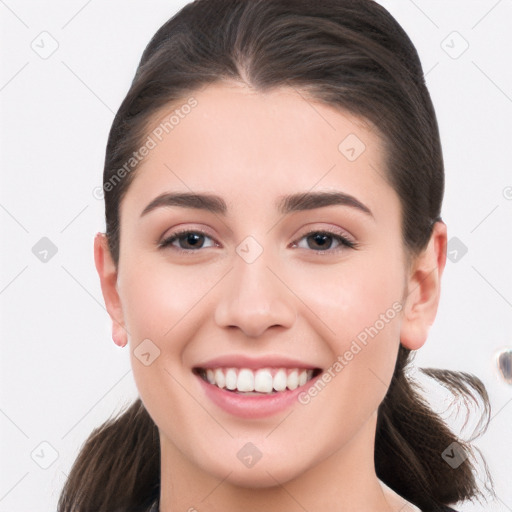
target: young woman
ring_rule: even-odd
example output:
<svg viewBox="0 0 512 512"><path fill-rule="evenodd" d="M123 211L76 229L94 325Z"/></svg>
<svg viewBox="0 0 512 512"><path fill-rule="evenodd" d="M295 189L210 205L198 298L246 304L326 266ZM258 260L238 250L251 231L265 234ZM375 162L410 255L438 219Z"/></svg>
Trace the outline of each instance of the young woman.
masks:
<svg viewBox="0 0 512 512"><path fill-rule="evenodd" d="M469 445L460 440L424 402L405 373L412 352L423 345L436 314L446 254L447 229L440 216L444 182L442 153L435 115L416 50L403 30L384 8L370 0L200 0L187 5L158 31L145 51L129 91L114 120L107 147L104 175L106 231L95 236L95 261L116 344L130 347L133 371L140 397L125 413L96 430L83 447L61 495L59 511L301 511L449 511L449 505L478 495ZM429 370L429 374L455 392L489 403L481 381L466 374Z"/></svg>

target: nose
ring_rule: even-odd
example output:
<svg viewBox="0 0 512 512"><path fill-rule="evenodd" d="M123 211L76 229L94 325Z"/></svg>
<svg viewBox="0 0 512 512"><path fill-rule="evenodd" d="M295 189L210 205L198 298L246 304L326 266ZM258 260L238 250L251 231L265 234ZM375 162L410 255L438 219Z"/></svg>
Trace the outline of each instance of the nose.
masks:
<svg viewBox="0 0 512 512"><path fill-rule="evenodd" d="M215 310L215 321L218 326L224 328L239 328L246 336L254 338L261 336L270 328L275 327L290 328L295 322L297 314L293 301L293 295L280 278L275 270L268 267L265 259L261 257L252 263L248 263L236 255L233 269L228 275L220 292L221 296Z"/></svg>

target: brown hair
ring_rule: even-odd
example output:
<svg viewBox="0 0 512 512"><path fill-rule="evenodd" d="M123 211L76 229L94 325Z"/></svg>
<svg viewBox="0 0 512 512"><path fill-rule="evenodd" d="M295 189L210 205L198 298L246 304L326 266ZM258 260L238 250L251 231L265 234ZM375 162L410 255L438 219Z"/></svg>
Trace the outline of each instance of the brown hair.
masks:
<svg viewBox="0 0 512 512"><path fill-rule="evenodd" d="M439 220L444 187L443 159L436 117L416 50L406 33L386 10L370 0L197 0L186 6L160 28L145 49L131 86L114 119L107 145L103 180L105 196L106 231L113 260L119 265L119 206L136 172L136 166L126 172L126 164L147 137L149 123L162 107L176 104L202 87L224 79L245 81L258 92L286 85L305 92L312 98L369 120L379 132L387 150L386 177L399 196L402 208L403 242L411 256L426 248L435 222ZM471 456L471 446L456 436L424 400L405 371L410 360L410 352L400 345L395 371L387 394L379 408L375 448L376 475L399 494L425 511L443 510L443 505L475 497L479 493L470 456L454 470L442 457L442 452L455 442ZM139 398L127 411L96 429L83 446L61 494L58 511L104 512L146 510L160 494L160 463L158 430ZM482 381L468 374L437 370L423 370L457 395L483 404L483 416L489 420L491 408Z"/></svg>

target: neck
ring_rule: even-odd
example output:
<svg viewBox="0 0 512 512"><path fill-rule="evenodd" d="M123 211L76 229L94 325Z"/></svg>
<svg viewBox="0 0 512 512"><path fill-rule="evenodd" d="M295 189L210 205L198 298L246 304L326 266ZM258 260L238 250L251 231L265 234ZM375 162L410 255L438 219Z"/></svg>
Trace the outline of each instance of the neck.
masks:
<svg viewBox="0 0 512 512"><path fill-rule="evenodd" d="M225 475L216 477L208 473L186 458L173 443L161 435L161 481L160 512L191 511L209 511L238 512L242 509L246 512L283 512L301 510L319 510L353 512L364 510L368 512L392 512L401 510L406 502L380 483L374 470L374 443L377 413L375 412L360 431L345 446L310 466L307 470L288 480L281 479L272 468L264 468L270 479L268 486L250 487L241 485L230 478L231 473L227 470Z"/></svg>

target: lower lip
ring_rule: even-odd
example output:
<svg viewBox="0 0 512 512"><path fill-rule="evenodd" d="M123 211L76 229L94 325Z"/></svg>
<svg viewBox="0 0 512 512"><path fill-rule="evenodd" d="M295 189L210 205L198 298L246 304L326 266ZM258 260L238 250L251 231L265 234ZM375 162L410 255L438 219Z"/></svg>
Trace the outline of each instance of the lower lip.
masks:
<svg viewBox="0 0 512 512"><path fill-rule="evenodd" d="M315 377L302 386L300 386L294 390L288 390L276 393L256 395L247 395L222 389L209 383L198 375L196 375L207 397L215 404L230 414L243 418L254 419L268 417L283 411L289 407L298 400L298 395L306 391L316 380L319 376Z"/></svg>

